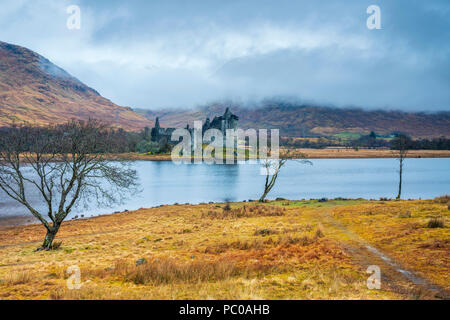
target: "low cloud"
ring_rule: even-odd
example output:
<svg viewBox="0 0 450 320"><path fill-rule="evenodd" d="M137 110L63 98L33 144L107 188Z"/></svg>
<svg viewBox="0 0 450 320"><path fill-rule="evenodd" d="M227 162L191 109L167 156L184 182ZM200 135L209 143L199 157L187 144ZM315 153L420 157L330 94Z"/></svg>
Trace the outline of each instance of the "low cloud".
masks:
<svg viewBox="0 0 450 320"><path fill-rule="evenodd" d="M373 1L282 1L274 4L262 1L196 2L122 1L21 1L0 1L0 39L27 47L38 52L118 104L141 108L192 107L212 100L229 99L261 99L272 96L290 96L321 104L430 111L450 109L450 46L446 40L450 37L449 4L445 1L375 1L382 9L382 30L367 30L366 25L367 14L365 10ZM71 3L81 7L81 30L66 29L67 8Z"/></svg>

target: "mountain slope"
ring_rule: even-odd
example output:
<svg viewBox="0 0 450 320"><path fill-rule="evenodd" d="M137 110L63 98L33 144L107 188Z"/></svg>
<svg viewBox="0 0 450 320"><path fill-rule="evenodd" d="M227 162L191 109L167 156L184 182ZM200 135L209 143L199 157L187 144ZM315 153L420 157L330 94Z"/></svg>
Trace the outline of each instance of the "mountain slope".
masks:
<svg viewBox="0 0 450 320"><path fill-rule="evenodd" d="M256 108L251 108L227 104L214 104L193 110L170 110L160 111L134 110L152 120L159 115L161 125L167 127L183 127L188 123L192 124L194 120L204 120L208 117L212 118L216 115L222 114L227 106L235 114L239 116L239 127L244 129L253 128L257 129L262 128L279 128L281 135L297 137L306 136L325 136L343 132L367 133L373 131L382 134L388 134L397 131L405 132L416 138L425 138L445 136L450 137L450 112L430 113L407 113L395 111L367 111L360 109L345 109L299 105L278 101L266 102Z"/></svg>
<svg viewBox="0 0 450 320"><path fill-rule="evenodd" d="M116 105L57 66L39 54L25 48L0 41L0 126L7 126L14 122L27 122L38 125L60 123L72 119L85 120L91 118L99 119L108 123L127 129L137 129L153 123L129 108Z"/></svg>

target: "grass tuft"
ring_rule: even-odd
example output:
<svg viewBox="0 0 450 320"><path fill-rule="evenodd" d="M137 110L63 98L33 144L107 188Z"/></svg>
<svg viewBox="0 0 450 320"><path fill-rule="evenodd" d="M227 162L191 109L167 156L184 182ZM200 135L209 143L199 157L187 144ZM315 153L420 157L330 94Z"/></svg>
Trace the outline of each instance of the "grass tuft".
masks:
<svg viewBox="0 0 450 320"><path fill-rule="evenodd" d="M17 285L26 284L30 283L33 279L33 277L30 272L24 271L20 271L18 272L13 272L8 274L4 281L5 284L10 285Z"/></svg>
<svg viewBox="0 0 450 320"><path fill-rule="evenodd" d="M318 226L315 232L315 236L316 238L320 238L324 237L323 225L322 227L322 225L318 225Z"/></svg>
<svg viewBox="0 0 450 320"><path fill-rule="evenodd" d="M403 212L399 214L399 218L411 218L411 212L409 211L405 211L407 212Z"/></svg>
<svg viewBox="0 0 450 320"><path fill-rule="evenodd" d="M222 219L230 219L255 217L268 216L284 216L286 209L278 206L257 205L249 206L245 205L238 208L233 209L230 207L225 206L221 211L215 210L211 210L206 213L201 214L203 218Z"/></svg>
<svg viewBox="0 0 450 320"><path fill-rule="evenodd" d="M274 234L275 234L279 233L275 230L269 229L257 229L254 234L256 236L266 236Z"/></svg>
<svg viewBox="0 0 450 320"><path fill-rule="evenodd" d="M445 227L445 223L443 218L439 217L435 217L430 219L427 224L427 228L443 228Z"/></svg>

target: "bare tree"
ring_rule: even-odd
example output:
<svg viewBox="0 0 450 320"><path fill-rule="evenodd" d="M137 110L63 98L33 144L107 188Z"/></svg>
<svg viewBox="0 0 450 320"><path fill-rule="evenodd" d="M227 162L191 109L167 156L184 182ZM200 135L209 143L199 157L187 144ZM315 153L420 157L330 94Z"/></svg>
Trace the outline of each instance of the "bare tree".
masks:
<svg viewBox="0 0 450 320"><path fill-rule="evenodd" d="M266 159L262 160L262 169L265 175L265 180L264 191L262 195L259 200L259 202L264 202L265 199L274 186L278 177L278 175L281 169L287 162L287 158L282 158L278 159ZM308 164L313 165L310 161L303 159L294 159L292 160L304 164ZM305 155L300 155L300 157L305 157Z"/></svg>
<svg viewBox="0 0 450 320"><path fill-rule="evenodd" d="M403 134L399 134L397 137L392 140L392 149L396 150L396 152L395 153L399 162L399 179L398 194L396 198L398 200L401 198L402 186L403 167L405 158L407 157L408 151L411 146L411 139L407 136Z"/></svg>
<svg viewBox="0 0 450 320"><path fill-rule="evenodd" d="M129 162L119 159L112 161L107 156L107 152L114 152L118 146L109 129L106 125L94 120L85 121L73 121L63 125L44 127L15 126L0 134L0 188L5 194L18 202L43 224L47 232L41 249L51 249L56 235L62 223L75 206L83 200L85 204L95 201L99 205L109 205L123 201L128 192L134 192L137 188L137 178L136 171L131 168ZM45 204L43 212L34 207L30 201L30 195L36 192Z"/></svg>

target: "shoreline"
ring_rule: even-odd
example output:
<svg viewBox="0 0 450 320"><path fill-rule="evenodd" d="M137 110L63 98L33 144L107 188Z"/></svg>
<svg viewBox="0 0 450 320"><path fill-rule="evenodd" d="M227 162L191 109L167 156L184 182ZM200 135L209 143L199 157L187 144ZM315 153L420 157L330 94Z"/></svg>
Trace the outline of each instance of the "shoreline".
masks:
<svg viewBox="0 0 450 320"><path fill-rule="evenodd" d="M286 156L287 159L294 159L299 158L303 153L309 159L369 159L392 158L397 158L397 155L391 150L384 150L364 149L357 151L353 149L341 149L337 148L335 149L290 149L286 151L281 149L282 156ZM170 154L158 155L152 155L133 153L124 153L122 154L111 155L112 159L117 158L121 158L132 161L136 160L153 161L172 161ZM406 158L450 158L450 150L410 150Z"/></svg>
<svg viewBox="0 0 450 320"><path fill-rule="evenodd" d="M176 208L188 206L191 207L201 207L207 205L212 205L217 206L226 204L226 202L203 202L201 203L166 204L149 207L141 208L134 210L116 211L114 212L111 208L111 213L107 213L74 219L75 218L64 220L64 223L80 221L91 221L101 217L109 217L114 218L115 216L119 216L130 213L131 214L161 208ZM24 227L43 226L40 222L30 214L30 215L6 217L0 217L0 231L2 231ZM304 199L300 200L284 199L282 200L278 200L274 199L265 201L264 204L278 203L281 201L314 203L319 201L319 199ZM398 200L392 199L382 200L358 198L344 198L342 201L363 201L376 202L380 201L394 202ZM230 204L256 204L254 205L262 204L255 200L243 200L245 201L230 202ZM415 201L430 201L434 198L428 199L401 199L400 201L406 202ZM332 201L341 201L338 197L334 199L328 199L327 202Z"/></svg>
<svg viewBox="0 0 450 320"><path fill-rule="evenodd" d="M2 217L0 215L0 230L4 230L6 229L24 226L27 226L36 224L40 224L40 222L36 219L30 214L30 215L19 216L15 216L9 217L10 216Z"/></svg>

